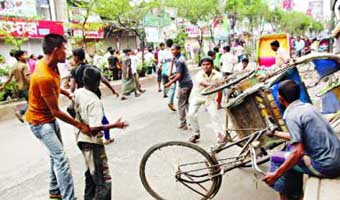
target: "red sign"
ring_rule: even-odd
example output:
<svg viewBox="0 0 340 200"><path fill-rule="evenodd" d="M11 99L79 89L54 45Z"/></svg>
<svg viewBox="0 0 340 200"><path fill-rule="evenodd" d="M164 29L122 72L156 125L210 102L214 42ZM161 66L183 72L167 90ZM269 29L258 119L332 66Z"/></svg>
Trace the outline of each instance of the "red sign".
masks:
<svg viewBox="0 0 340 200"><path fill-rule="evenodd" d="M64 30L63 23L58 21L36 20L31 20L12 18L8 18L10 19L0 19L0 30L2 30L16 37L42 38L46 35L50 33L61 34L59 35L64 35Z"/></svg>

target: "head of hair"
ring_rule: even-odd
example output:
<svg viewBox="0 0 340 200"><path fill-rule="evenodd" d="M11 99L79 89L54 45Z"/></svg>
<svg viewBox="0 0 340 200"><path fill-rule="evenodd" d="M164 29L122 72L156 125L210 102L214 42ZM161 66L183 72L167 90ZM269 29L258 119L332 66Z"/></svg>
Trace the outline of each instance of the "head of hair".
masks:
<svg viewBox="0 0 340 200"><path fill-rule="evenodd" d="M181 46L178 44L174 44L173 47L178 50L181 50Z"/></svg>
<svg viewBox="0 0 340 200"><path fill-rule="evenodd" d="M153 49L154 48L150 47L148 48L148 52L152 53Z"/></svg>
<svg viewBox="0 0 340 200"><path fill-rule="evenodd" d="M85 58L85 53L84 49L80 48L77 48L72 51L72 55L76 57L81 61L83 61Z"/></svg>
<svg viewBox="0 0 340 200"><path fill-rule="evenodd" d="M125 54L127 54L132 51L131 49L127 48L125 50L124 48L122 52Z"/></svg>
<svg viewBox="0 0 340 200"><path fill-rule="evenodd" d="M10 50L9 55L12 57L14 57L15 50L11 49L13 50Z"/></svg>
<svg viewBox="0 0 340 200"><path fill-rule="evenodd" d="M230 46L224 46L223 48L226 52L230 52L231 48Z"/></svg>
<svg viewBox="0 0 340 200"><path fill-rule="evenodd" d="M53 33L45 36L43 42L43 46L42 44L44 54L49 55L51 54L55 47L61 47L62 44L67 42L67 41L62 35L54 34Z"/></svg>
<svg viewBox="0 0 340 200"><path fill-rule="evenodd" d="M249 63L249 59L247 58L243 58L242 61L243 62Z"/></svg>
<svg viewBox="0 0 340 200"><path fill-rule="evenodd" d="M200 62L200 64L201 66L203 62L208 62L213 65L213 61L214 62L212 58L209 56L205 56L207 57L203 57Z"/></svg>
<svg viewBox="0 0 340 200"><path fill-rule="evenodd" d="M92 65L87 65L84 71L83 76L83 80L84 86L91 88L98 86L101 79L101 71L100 73L99 69Z"/></svg>
<svg viewBox="0 0 340 200"><path fill-rule="evenodd" d="M279 41L275 40L270 43L271 46L280 47L280 45Z"/></svg>
<svg viewBox="0 0 340 200"><path fill-rule="evenodd" d="M34 57L34 54L32 54L28 57L31 59L35 58Z"/></svg>
<svg viewBox="0 0 340 200"><path fill-rule="evenodd" d="M37 59L39 60L43 58L43 55L38 55Z"/></svg>
<svg viewBox="0 0 340 200"><path fill-rule="evenodd" d="M112 47L108 47L107 50L109 52L114 49Z"/></svg>
<svg viewBox="0 0 340 200"><path fill-rule="evenodd" d="M167 39L165 42L168 48L171 48L173 44L174 43L172 39Z"/></svg>
<svg viewBox="0 0 340 200"><path fill-rule="evenodd" d="M165 46L165 45L162 41L159 46L161 46L159 47Z"/></svg>
<svg viewBox="0 0 340 200"><path fill-rule="evenodd" d="M216 52L211 50L209 50L207 54L208 56L212 58L214 55L215 57Z"/></svg>
<svg viewBox="0 0 340 200"><path fill-rule="evenodd" d="M213 49L217 54L219 51L219 47L214 47Z"/></svg>
<svg viewBox="0 0 340 200"><path fill-rule="evenodd" d="M300 98L300 86L293 80L286 80L280 83L278 91L280 96L289 103L291 103Z"/></svg>
<svg viewBox="0 0 340 200"><path fill-rule="evenodd" d="M115 51L112 49L108 51L110 52L109 53L112 55L113 55Z"/></svg>
<svg viewBox="0 0 340 200"><path fill-rule="evenodd" d="M25 54L25 52L21 50L17 50L16 52L15 50L14 57L17 58L15 59L19 61L21 56Z"/></svg>

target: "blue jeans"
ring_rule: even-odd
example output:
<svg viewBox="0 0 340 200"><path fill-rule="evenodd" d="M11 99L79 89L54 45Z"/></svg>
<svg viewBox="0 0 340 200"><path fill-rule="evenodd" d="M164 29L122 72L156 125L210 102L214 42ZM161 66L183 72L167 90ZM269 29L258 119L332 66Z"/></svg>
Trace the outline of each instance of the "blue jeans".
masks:
<svg viewBox="0 0 340 200"><path fill-rule="evenodd" d="M19 110L19 113L22 115L24 115L26 112L28 108L28 102L27 104L28 100L28 90L19 90L19 98L24 98L26 101L22 109Z"/></svg>
<svg viewBox="0 0 340 200"><path fill-rule="evenodd" d="M35 136L47 147L50 157L50 175L49 194L61 194L63 200L75 200L74 193L74 189L73 180L69 163L64 151L63 148L62 140L59 126L56 120L54 122L37 125L36 126L30 125L32 131Z"/></svg>
<svg viewBox="0 0 340 200"><path fill-rule="evenodd" d="M285 195L291 200L299 199L299 198L303 193L303 174L307 174L311 176L318 177L325 177L330 178L339 177L340 173L339 174L340 170L329 170L321 169L308 155L304 155L295 166L287 171L276 181L272 187L276 191ZM286 151L279 151L272 154L271 157L270 167L269 171L272 172L276 171L286 160L290 156L291 152L291 146L288 145Z"/></svg>
<svg viewBox="0 0 340 200"><path fill-rule="evenodd" d="M168 91L169 103L170 104L174 104L175 93L176 89L176 83L173 83L170 87Z"/></svg>

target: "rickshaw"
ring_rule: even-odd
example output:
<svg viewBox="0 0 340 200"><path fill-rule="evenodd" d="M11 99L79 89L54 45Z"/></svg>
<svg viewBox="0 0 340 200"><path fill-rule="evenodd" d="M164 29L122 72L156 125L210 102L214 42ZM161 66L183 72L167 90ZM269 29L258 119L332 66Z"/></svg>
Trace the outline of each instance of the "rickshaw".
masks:
<svg viewBox="0 0 340 200"><path fill-rule="evenodd" d="M330 53L332 52L333 38L331 37L323 37L325 38L321 38L319 42L318 52L323 53Z"/></svg>
<svg viewBox="0 0 340 200"><path fill-rule="evenodd" d="M278 99L278 89L279 85L283 80L294 79L301 87L300 101L312 103L309 93L299 73L299 68L305 66L304 63L313 62L315 71L319 74L319 79L314 86L324 78L340 70L340 57L330 54L310 54L291 61L286 67L271 72L270 77L264 81L260 81L256 79L257 73L253 71L242 75L232 80L227 80L206 89L202 94L208 95L223 89L231 90L232 97L229 99L226 110L232 121L234 126L232 130L225 129L228 135L231 131L237 132L237 137L232 139L228 142L212 147L207 151L196 145L187 142L177 141L163 142L150 147L143 156L140 165L140 177L143 185L149 194L156 199L212 199L218 192L221 186L223 175L237 168L241 168L252 167L258 174L265 174L260 165L268 161L270 153L274 150L281 150L285 145L285 141L279 139L266 136L265 132L268 130L278 129L283 131L287 131L286 126L282 119L284 110L280 106ZM233 147L239 147L239 152L235 155L222 157L220 153ZM338 116L333 121L333 125L339 123ZM160 167L162 170L162 174L157 172Z"/></svg>
<svg viewBox="0 0 340 200"><path fill-rule="evenodd" d="M268 69L273 65L275 64L275 57L276 53L271 49L270 43L275 40L277 40L280 44L280 48L284 49L291 54L292 48L292 43L288 34L282 33L280 34L276 34L264 35L259 38L257 45L257 53L256 58L258 69Z"/></svg>

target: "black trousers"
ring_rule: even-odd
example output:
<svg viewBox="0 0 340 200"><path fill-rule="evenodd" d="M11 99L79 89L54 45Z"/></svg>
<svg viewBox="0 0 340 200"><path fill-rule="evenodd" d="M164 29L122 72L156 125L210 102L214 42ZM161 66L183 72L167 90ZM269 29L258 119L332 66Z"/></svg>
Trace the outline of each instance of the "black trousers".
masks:
<svg viewBox="0 0 340 200"><path fill-rule="evenodd" d="M78 145L84 156L87 169L85 173L85 189L84 200L111 200L111 177L109 172L108 161L106 154L104 145L99 144L95 144L83 142L79 142Z"/></svg>

